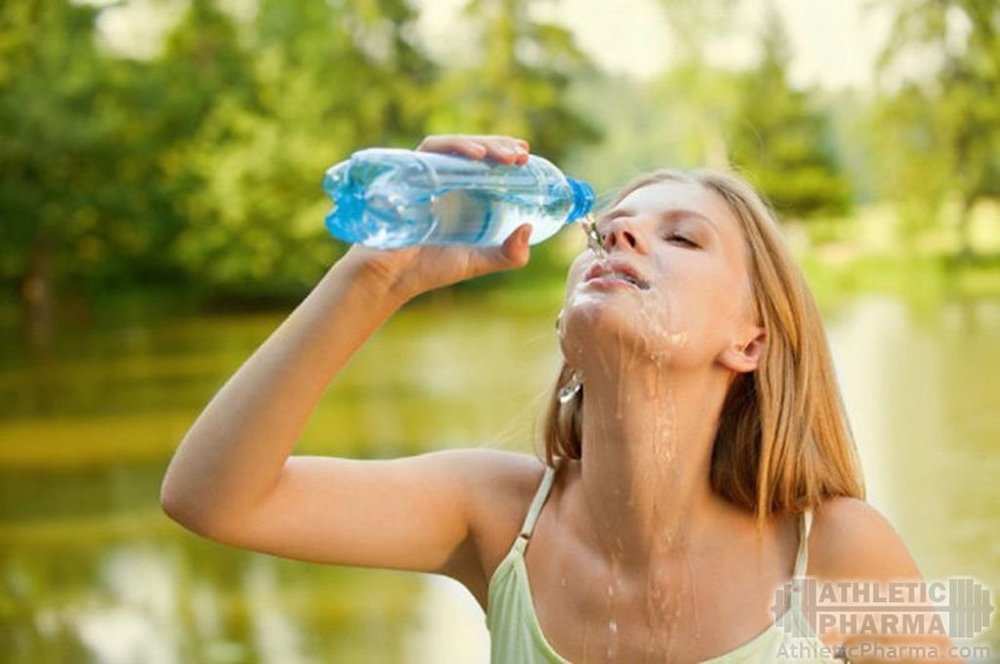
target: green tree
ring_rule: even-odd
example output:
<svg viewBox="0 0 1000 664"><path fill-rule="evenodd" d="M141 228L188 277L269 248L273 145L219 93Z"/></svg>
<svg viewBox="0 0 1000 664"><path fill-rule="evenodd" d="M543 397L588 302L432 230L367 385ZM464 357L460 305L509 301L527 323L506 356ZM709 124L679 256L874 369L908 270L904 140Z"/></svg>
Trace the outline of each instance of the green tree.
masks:
<svg viewBox="0 0 1000 664"><path fill-rule="evenodd" d="M131 173L128 161L132 147L120 140L121 128L128 115L120 93L131 77L127 66L107 62L94 43L95 8L64 0L28 0L0 5L0 220L0 280L18 287L29 320L38 323L44 331L51 314L52 294L59 275L64 281L114 276L127 264L138 270L154 236L149 227L134 224L146 208L144 199L120 184Z"/></svg>
<svg viewBox="0 0 1000 664"><path fill-rule="evenodd" d="M465 9L482 48L474 55L470 65L449 70L442 80L437 94L439 102L432 113L430 130L443 132L498 133L523 137L531 143L533 151L559 163L572 147L590 143L599 138L599 131L571 102L569 97L570 85L575 78L593 71L593 65L577 47L570 32L563 27L537 21L530 16L528 0L470 0Z"/></svg>
<svg viewBox="0 0 1000 664"><path fill-rule="evenodd" d="M679 59L687 69L703 68L707 65L706 51L732 33L736 15L743 0L702 0L695 2L688 0L659 0L659 5L665 15L670 31L670 37L677 46Z"/></svg>
<svg viewBox="0 0 1000 664"><path fill-rule="evenodd" d="M771 6L761 35L762 57L758 66L741 77L739 99L730 129L728 143L731 161L748 175L780 212L800 218L846 212L850 205L851 193L848 181L840 171L828 120L815 104L815 95L794 88L788 80L787 72L791 51L780 17Z"/></svg>
<svg viewBox="0 0 1000 664"><path fill-rule="evenodd" d="M151 60L133 59L95 42L95 20L105 8L69 0L27 0L0 7L0 283L18 286L34 319L47 318L53 282L85 284L92 292L113 283L139 287L154 279L185 287L194 283L241 297L297 294L309 286L334 257L340 246L325 234L321 221L330 204L319 187L323 170L362 145L413 145L429 130L507 131L529 137L537 151L559 160L569 146L584 142L596 133L563 95L571 78L588 67L565 30L531 21L524 1L481 0L469 8L490 41L480 64L443 79L416 36L416 10L409 0L365 0L337 3L320 0L260 0L252 17L230 12L223 0L191 0Z"/></svg>
<svg viewBox="0 0 1000 664"><path fill-rule="evenodd" d="M576 171L586 173L597 187L602 198L609 196L617 187L644 172L669 166L685 168L706 165L724 168L729 163L726 135L738 98L738 78L734 72L711 66L705 54L717 40L724 39L729 33L738 0L706 0L696 3L685 0L659 0L658 7L662 10L664 39L672 44L675 60L669 70L651 80L639 80L626 74L612 74L599 70L574 79L574 101L598 126L607 128L599 144L589 149L574 152L569 162Z"/></svg>
<svg viewBox="0 0 1000 664"><path fill-rule="evenodd" d="M194 137L176 151L199 184L185 201L189 223L177 246L180 258L191 274L215 287L240 296L284 296L306 289L332 260L337 246L323 230L322 219L330 204L319 187L323 171L358 147L369 145L416 144L431 103L424 91L434 78L435 68L416 43L409 40L416 14L403 0L386 0L336 5L319 0L280 1L264 0L254 21L246 27L245 42L253 57L249 70L249 96L240 88L220 91ZM197 31L197 26L181 25L179 31Z"/></svg>
<svg viewBox="0 0 1000 664"><path fill-rule="evenodd" d="M894 13L894 25L879 64L886 84L894 83L891 68L906 56L923 55L922 62L931 65L929 75L908 75L880 104L873 121L873 142L882 156L881 163L885 193L901 204L905 218L914 234L938 223L943 203L950 194L959 198L958 224L961 256L970 257L973 253L969 235L971 212L979 201L1000 196L1000 38L1000 9L993 0L887 0L881 5Z"/></svg>

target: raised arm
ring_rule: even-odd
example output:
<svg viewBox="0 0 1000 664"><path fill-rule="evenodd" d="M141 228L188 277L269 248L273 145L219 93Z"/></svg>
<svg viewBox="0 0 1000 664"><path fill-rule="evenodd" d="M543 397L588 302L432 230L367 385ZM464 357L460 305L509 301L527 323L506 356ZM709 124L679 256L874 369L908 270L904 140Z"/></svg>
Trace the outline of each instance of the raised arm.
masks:
<svg viewBox="0 0 1000 664"><path fill-rule="evenodd" d="M524 460L500 459L483 452L440 453L391 461L368 461L290 456L322 393L361 344L406 301L421 292L482 274L522 266L527 262L529 228L525 225L497 248L427 247L382 252L354 246L326 274L309 295L218 392L187 433L170 464L161 491L161 505L170 516L193 531L217 541L294 558L335 563L446 572L468 583L477 559L470 543L470 524L475 515L470 491L482 485L477 473L525 472ZM475 159L489 156L509 163L525 161L514 140L491 137L441 137L425 141L425 148L458 152Z"/></svg>

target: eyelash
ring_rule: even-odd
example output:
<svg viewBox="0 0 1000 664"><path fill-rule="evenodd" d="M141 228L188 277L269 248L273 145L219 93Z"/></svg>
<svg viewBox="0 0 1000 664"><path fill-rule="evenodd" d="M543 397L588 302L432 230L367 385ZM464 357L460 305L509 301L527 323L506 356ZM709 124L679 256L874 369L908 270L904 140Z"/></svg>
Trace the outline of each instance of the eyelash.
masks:
<svg viewBox="0 0 1000 664"><path fill-rule="evenodd" d="M694 248L700 248L698 244L686 237L676 234L670 234L663 239L668 240L679 240ZM607 236L606 232L596 231L600 242L603 245L606 240Z"/></svg>
<svg viewBox="0 0 1000 664"><path fill-rule="evenodd" d="M695 242L683 236L675 234L671 234L664 239L669 240L678 240L683 242L696 249L698 246Z"/></svg>

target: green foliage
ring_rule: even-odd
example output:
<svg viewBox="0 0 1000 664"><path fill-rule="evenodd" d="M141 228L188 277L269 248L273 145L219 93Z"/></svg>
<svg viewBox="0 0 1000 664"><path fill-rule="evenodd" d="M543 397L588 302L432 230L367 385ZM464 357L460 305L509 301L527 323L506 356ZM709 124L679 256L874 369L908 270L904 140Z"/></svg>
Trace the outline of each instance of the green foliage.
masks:
<svg viewBox="0 0 1000 664"><path fill-rule="evenodd" d="M185 213L189 220L178 244L178 257L193 276L233 294L286 294L304 291L332 261L336 246L324 232L321 221L327 204L318 183L325 168L361 145L415 142L425 121L426 104L420 101L420 86L433 78L434 66L402 38L415 17L411 9L401 2L354 4L336 12L322 0L296 2L263 2L240 54L242 84L220 89L193 136L177 148L177 156L199 185L186 199ZM178 35L205 33L194 24L178 27Z"/></svg>
<svg viewBox="0 0 1000 664"><path fill-rule="evenodd" d="M680 61L646 89L614 82L615 92L596 102L596 113L612 122L632 123L614 132L613 146L587 158L588 172L601 169L601 161L610 162L608 168L619 182L646 170L667 166L689 168L704 165L723 169L733 166L741 171L767 196L784 216L809 217L843 214L851 205L851 184L840 163L840 145L832 129L827 108L815 90L797 90L788 82L787 71L792 57L783 28L773 10L759 37L762 55L758 66L746 71L732 71L708 65L707 54L712 45L734 33L735 0L711 0L700 4L678 0L660 0ZM608 83L591 84L595 90Z"/></svg>
<svg viewBox="0 0 1000 664"><path fill-rule="evenodd" d="M909 75L880 99L870 126L871 141L880 157L885 196L898 203L913 240L936 224L947 196L955 194L961 201L958 219L963 253L970 254L969 221L973 207L983 199L1000 197L1000 38L1000 11L992 0L886 0L881 4L892 9L895 17L892 35L882 54L881 67L888 89L900 76L893 77L892 66L915 53L924 55L923 63L933 65L923 77Z"/></svg>
<svg viewBox="0 0 1000 664"><path fill-rule="evenodd" d="M147 205L119 183L133 176L127 165L132 146L119 140L119 129L127 114L118 93L131 74L125 63L106 61L94 46L92 37L94 9L60 0L35 0L0 5L0 188L0 279L9 281L47 272L52 261L58 261L72 277L106 273L104 262L113 253L121 261L130 261L149 251L157 235L134 225L130 219L143 217Z"/></svg>
<svg viewBox="0 0 1000 664"><path fill-rule="evenodd" d="M469 8L487 41L479 63L474 68L441 70L416 37L416 10L408 0L261 0L251 18L229 13L218 0L190 0L154 58L136 61L97 45L96 20L103 10L66 0L28 0L0 6L0 172L0 281L45 296L54 281L96 290L113 284L158 279L240 297L286 296L305 292L342 248L323 231L322 218L329 205L319 185L324 170L360 147L378 145L413 146L430 130L510 132L532 139L537 151L557 159L576 143L594 138L596 132L562 97L574 73L589 66L566 30L530 21L523 2Z"/></svg>
<svg viewBox="0 0 1000 664"><path fill-rule="evenodd" d="M573 153L566 163L570 171L584 174L595 187L600 201L610 200L618 188L643 173L663 168L691 168L704 165L723 168L729 164L724 129L730 124L738 93L738 75L733 72L709 67L692 61L677 65L657 80L647 83L625 77L597 74L578 80L573 95L585 107L598 126L605 127L605 134L600 143L586 150Z"/></svg>
<svg viewBox="0 0 1000 664"><path fill-rule="evenodd" d="M838 214L849 206L853 183L867 200L881 196L899 200L919 229L939 225L937 210L958 209L960 225L977 202L1000 195L997 10L988 0L882 0L899 19L885 55L886 66L917 48L937 55L937 67L928 77L887 88L876 100L820 96L817 90L796 90L786 79L791 55L775 18L761 35L764 57L752 71L727 71L706 64L713 41L732 33L741 0L660 0L680 60L652 83L608 76L587 60L566 28L536 20L529 0L469 0L463 23L477 48L466 57L437 62L418 38L416 0L259 0L250 14L232 12L230 1L202 0L146 5L161 9L169 29L145 60L115 51L96 30L103 13L130 7L132 0L110 5L64 0L22 0L0 4L0 287L19 290L32 307L43 305L53 284L97 293L124 285L196 288L239 297L299 296L344 248L326 235L321 222L329 204L319 186L324 169L365 145L414 146L426 132L510 133L529 139L534 151L593 181L601 195L642 171L665 166L738 165L783 212L799 217ZM549 242L534 250L532 273L564 269L566 248ZM868 118L867 151L851 144L859 118ZM958 194L959 206L944 205Z"/></svg>
<svg viewBox="0 0 1000 664"><path fill-rule="evenodd" d="M469 65L451 68L441 80L438 95L442 101L432 114L430 127L434 131L517 135L530 141L533 151L557 162L561 161L572 146L593 141L599 137L599 132L581 112L567 103L568 86L577 77L592 71L593 67L576 46L569 31L559 26L537 22L530 17L528 0L470 0L465 13L471 20L481 48Z"/></svg>
<svg viewBox="0 0 1000 664"><path fill-rule="evenodd" d="M734 19L741 0L700 0L696 2L689 0L659 0L659 5L664 13L671 31L670 35L681 55L681 60L689 67L694 63L704 63L706 59L706 51L710 46L712 38L731 31L734 26Z"/></svg>
<svg viewBox="0 0 1000 664"><path fill-rule="evenodd" d="M739 84L739 99L728 142L732 162L747 174L781 214L796 217L842 214L850 207L851 195L848 181L840 171L835 155L827 117L814 106L813 95L793 88L786 77L791 51L778 16L772 10L762 36L763 55L757 68L745 74Z"/></svg>

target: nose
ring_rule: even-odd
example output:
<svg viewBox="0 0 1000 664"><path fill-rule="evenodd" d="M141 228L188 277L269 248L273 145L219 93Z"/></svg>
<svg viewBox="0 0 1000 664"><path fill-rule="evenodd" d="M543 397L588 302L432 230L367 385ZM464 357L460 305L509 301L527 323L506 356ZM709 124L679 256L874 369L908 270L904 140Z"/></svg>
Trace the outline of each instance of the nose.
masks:
<svg viewBox="0 0 1000 664"><path fill-rule="evenodd" d="M607 227L603 239L603 245L606 251L610 251L615 248L622 250L627 248L644 253L646 249L645 244L633 220L622 217L618 217L610 222Z"/></svg>

